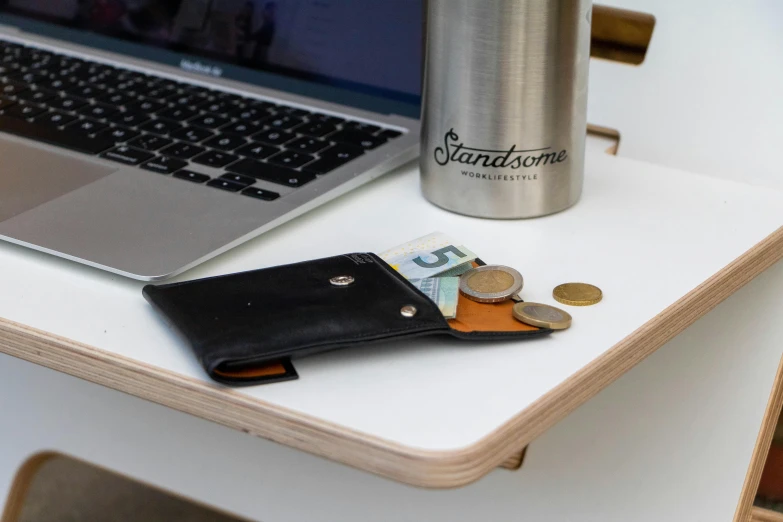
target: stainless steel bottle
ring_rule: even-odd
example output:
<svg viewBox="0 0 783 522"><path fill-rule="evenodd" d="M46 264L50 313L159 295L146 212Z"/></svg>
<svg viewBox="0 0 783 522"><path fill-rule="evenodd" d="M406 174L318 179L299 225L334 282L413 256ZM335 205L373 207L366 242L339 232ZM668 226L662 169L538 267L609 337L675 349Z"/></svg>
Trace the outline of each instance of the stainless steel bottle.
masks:
<svg viewBox="0 0 783 522"><path fill-rule="evenodd" d="M572 206L580 196L583 178L588 65L590 52L591 0L428 0L426 68L423 108L421 166L423 194L433 203L451 211L487 218L525 218L553 213Z"/></svg>

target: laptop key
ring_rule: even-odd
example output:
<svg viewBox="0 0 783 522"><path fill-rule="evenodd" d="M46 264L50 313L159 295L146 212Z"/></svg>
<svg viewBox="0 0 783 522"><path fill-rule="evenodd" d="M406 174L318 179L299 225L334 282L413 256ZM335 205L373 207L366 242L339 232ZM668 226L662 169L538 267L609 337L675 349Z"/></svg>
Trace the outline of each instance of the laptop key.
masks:
<svg viewBox="0 0 783 522"><path fill-rule="evenodd" d="M286 145L286 148L298 152L311 153L316 153L330 146L332 144L327 141L315 138L307 137L300 137Z"/></svg>
<svg viewBox="0 0 783 522"><path fill-rule="evenodd" d="M108 128L107 124L102 123L89 119L85 119L77 120L77 121L67 126L65 130L86 134L95 134Z"/></svg>
<svg viewBox="0 0 783 522"><path fill-rule="evenodd" d="M6 115L22 118L31 118L43 113L47 110L45 107L40 105L28 103L17 103L4 112Z"/></svg>
<svg viewBox="0 0 783 522"><path fill-rule="evenodd" d="M38 85L39 87L48 89L54 91L61 91L72 84L69 82L67 77L65 78L55 78L47 82L44 82Z"/></svg>
<svg viewBox="0 0 783 522"><path fill-rule="evenodd" d="M329 136L329 140L356 146L368 150L373 149L381 145L387 141L385 138L372 136L372 135L359 130L349 129L343 129L334 134Z"/></svg>
<svg viewBox="0 0 783 522"><path fill-rule="evenodd" d="M238 95L232 93L224 92L219 92L215 95L217 99L231 103L235 105L240 106L244 104L244 98Z"/></svg>
<svg viewBox="0 0 783 522"><path fill-rule="evenodd" d="M160 153L177 158L188 159L205 151L203 147L187 143L177 142L160 151Z"/></svg>
<svg viewBox="0 0 783 522"><path fill-rule="evenodd" d="M207 175L183 169L174 173L173 177L190 181L197 183L203 183L211 178Z"/></svg>
<svg viewBox="0 0 783 522"><path fill-rule="evenodd" d="M270 117L271 113L267 110L263 108L255 107L246 107L242 109L231 114L236 118L241 121L248 121L253 122Z"/></svg>
<svg viewBox="0 0 783 522"><path fill-rule="evenodd" d="M237 106L225 100L215 100L201 105L200 104L198 108L202 110L213 114L222 116L227 117L229 112L235 111L237 108Z"/></svg>
<svg viewBox="0 0 783 522"><path fill-rule="evenodd" d="M315 174L325 174L337 168L362 155L363 150L347 145L338 144L320 153L320 159L308 164L303 167L303 170Z"/></svg>
<svg viewBox="0 0 783 522"><path fill-rule="evenodd" d="M19 73L9 76L9 79L22 83L29 84L36 84L42 82L47 81L49 78L48 74L45 74L39 71L28 71L30 72Z"/></svg>
<svg viewBox="0 0 783 522"><path fill-rule="evenodd" d="M48 102L48 106L54 109L62 110L67 111L74 111L86 105L89 105L87 101L72 97L66 96L62 97L59 97Z"/></svg>
<svg viewBox="0 0 783 522"><path fill-rule="evenodd" d="M308 163L312 162L315 158L314 156L292 150L287 150L268 158L267 162L291 168L298 168Z"/></svg>
<svg viewBox="0 0 783 522"><path fill-rule="evenodd" d="M121 146L103 153L100 157L128 165L137 165L152 158L154 154L126 146Z"/></svg>
<svg viewBox="0 0 783 522"><path fill-rule="evenodd" d="M147 161L142 164L141 168L162 174L170 174L179 170L187 166L187 162L182 160L164 156L160 156Z"/></svg>
<svg viewBox="0 0 783 522"><path fill-rule="evenodd" d="M35 90L27 90L17 95L17 99L37 103L41 103L55 97L55 93L44 89L37 89Z"/></svg>
<svg viewBox="0 0 783 522"><path fill-rule="evenodd" d="M220 128L219 132L227 134L231 134L239 136L249 136L261 130L261 126L253 122L236 121Z"/></svg>
<svg viewBox="0 0 783 522"><path fill-rule="evenodd" d="M200 111L187 107L182 107L179 106L168 108L158 113L160 117L175 121L183 122L198 115Z"/></svg>
<svg viewBox="0 0 783 522"><path fill-rule="evenodd" d="M216 129L225 125L230 121L226 118L215 115L205 114L192 119L187 122L191 125L208 129Z"/></svg>
<svg viewBox="0 0 783 522"><path fill-rule="evenodd" d="M119 91L131 96L138 96L137 89L138 84L137 83L129 81L113 84L109 83L108 85L116 91Z"/></svg>
<svg viewBox="0 0 783 522"><path fill-rule="evenodd" d="M205 129L197 128L181 128L170 134L173 138L193 143L197 143L215 135L213 132Z"/></svg>
<svg viewBox="0 0 783 522"><path fill-rule="evenodd" d="M149 117L142 113L128 110L128 111L119 112L107 115L106 119L112 123L134 127L142 125L150 119Z"/></svg>
<svg viewBox="0 0 783 522"><path fill-rule="evenodd" d="M177 95L176 90L170 90L162 86L158 86L150 90L146 90L144 95L148 98L158 100L163 100Z"/></svg>
<svg viewBox="0 0 783 522"><path fill-rule="evenodd" d="M8 82L6 83L0 83L0 95L13 96L24 91L28 89L25 85L19 83L13 82Z"/></svg>
<svg viewBox="0 0 783 522"><path fill-rule="evenodd" d="M229 173L221 176L220 175L220 179L228 180L238 184L241 184L246 187L251 185L255 183L257 179L239 174Z"/></svg>
<svg viewBox="0 0 783 522"><path fill-rule="evenodd" d="M231 151L243 145L247 144L247 140L239 136L225 135L219 135L203 142L203 145L224 151Z"/></svg>
<svg viewBox="0 0 783 522"><path fill-rule="evenodd" d="M303 171L314 174L321 175L326 174L348 163L351 160L339 160L327 158L321 158L303 167Z"/></svg>
<svg viewBox="0 0 783 522"><path fill-rule="evenodd" d="M172 140L152 134L149 134L140 136L129 143L129 145L148 151L155 151L171 144Z"/></svg>
<svg viewBox="0 0 783 522"><path fill-rule="evenodd" d="M97 103L93 105L88 105L81 108L76 111L85 116L92 117L98 119L104 119L108 115L118 112L118 109L113 108L110 106Z"/></svg>
<svg viewBox="0 0 783 522"><path fill-rule="evenodd" d="M102 88L96 85L82 85L78 84L76 85L66 85L63 90L68 94L82 98L93 98L102 94L105 92Z"/></svg>
<svg viewBox="0 0 783 522"><path fill-rule="evenodd" d="M210 150L192 159L193 162L208 166L215 168L221 168L235 161L239 158L230 154L222 152Z"/></svg>
<svg viewBox="0 0 783 522"><path fill-rule="evenodd" d="M364 150L358 147L345 144L337 144L319 153L319 156L323 159L330 159L348 161L364 154Z"/></svg>
<svg viewBox="0 0 783 522"><path fill-rule="evenodd" d="M294 116L284 115L276 115L260 122L274 129L283 130L292 129L304 123L303 119Z"/></svg>
<svg viewBox="0 0 783 522"><path fill-rule="evenodd" d="M296 132L311 137L320 138L328 135L338 130L337 127L331 123L316 121L312 121L296 129Z"/></svg>
<svg viewBox="0 0 783 522"><path fill-rule="evenodd" d="M126 106L136 101L135 99L119 92L113 92L111 93L106 93L98 96L97 100L103 103L109 104L113 106Z"/></svg>
<svg viewBox="0 0 783 522"><path fill-rule="evenodd" d="M238 192L247 186L239 183L238 183L225 179L213 179L206 183L209 186L232 192Z"/></svg>
<svg viewBox="0 0 783 522"><path fill-rule="evenodd" d="M113 141L116 143L128 142L141 134L138 132L127 128L118 126L110 128L98 133L98 137L115 140Z"/></svg>
<svg viewBox="0 0 783 522"><path fill-rule="evenodd" d="M0 131L22 137L27 138L91 155L97 154L108 149L113 146L113 141L97 138L91 138L71 132L60 130L52 127L30 122L26 120L0 115Z"/></svg>
<svg viewBox="0 0 783 522"><path fill-rule="evenodd" d="M52 126L63 126L68 124L77 119L76 117L63 113L55 111L44 113L35 118L35 122Z"/></svg>
<svg viewBox="0 0 783 522"><path fill-rule="evenodd" d="M237 154L248 157L252 159L261 160L266 158L281 151L278 147L257 143L252 143L233 152Z"/></svg>
<svg viewBox="0 0 783 522"><path fill-rule="evenodd" d="M167 101L174 104L176 106L190 107L192 108L197 106L203 103L205 101L197 95L184 93L168 99Z"/></svg>
<svg viewBox="0 0 783 522"><path fill-rule="evenodd" d="M145 131L161 135L167 135L183 128L179 123L169 120L161 119L149 120L144 124L139 126L139 129Z"/></svg>
<svg viewBox="0 0 783 522"><path fill-rule="evenodd" d="M271 129L269 129L256 134L251 137L253 140L272 145L282 145L294 139L297 135L286 131L282 131Z"/></svg>
<svg viewBox="0 0 783 522"><path fill-rule="evenodd" d="M126 106L129 111L134 111L144 113L155 113L165 109L168 105L155 100L146 99L142 100L139 100Z"/></svg>
<svg viewBox="0 0 783 522"><path fill-rule="evenodd" d="M277 199L280 197L280 194L272 191L262 189L255 187L250 187L243 190L240 194L262 200L269 201Z"/></svg>
<svg viewBox="0 0 783 522"><path fill-rule="evenodd" d="M299 187L315 179L315 175L275 165L264 163L249 159L244 159L225 167L228 171L256 178L291 187Z"/></svg>

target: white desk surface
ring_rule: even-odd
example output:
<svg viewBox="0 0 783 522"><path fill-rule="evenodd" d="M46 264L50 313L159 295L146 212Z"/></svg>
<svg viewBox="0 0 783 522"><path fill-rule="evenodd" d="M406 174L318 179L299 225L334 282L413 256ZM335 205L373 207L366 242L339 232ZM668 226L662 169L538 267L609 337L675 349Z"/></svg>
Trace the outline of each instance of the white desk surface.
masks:
<svg viewBox="0 0 783 522"><path fill-rule="evenodd" d="M574 318L573 328L542 339L520 342L468 343L445 339L427 339L331 353L295 362L301 378L293 382L238 389L225 388L208 380L186 345L167 328L141 296L142 284L4 243L0 249L0 350L270 439L411 484L439 487L460 485L478 479L622 374L783 255L783 193L663 168L591 151L588 155L585 189L581 202L566 212L535 220L486 221L448 213L425 202L419 192L416 166L411 165L283 226L178 278L188 279L260 268L349 252L378 251L437 229L459 238L487 262L516 266L525 276L524 300L552 303L551 288L566 281L586 281L602 287L606 298L594 307L568 309Z"/></svg>

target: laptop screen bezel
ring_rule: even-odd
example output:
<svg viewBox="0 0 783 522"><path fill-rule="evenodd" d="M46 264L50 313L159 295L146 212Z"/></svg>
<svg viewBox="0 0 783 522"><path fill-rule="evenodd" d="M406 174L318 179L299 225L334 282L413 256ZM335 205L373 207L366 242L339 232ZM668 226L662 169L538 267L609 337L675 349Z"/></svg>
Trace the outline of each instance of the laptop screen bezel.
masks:
<svg viewBox="0 0 783 522"><path fill-rule="evenodd" d="M420 97L413 103L345 88L258 70L196 55L125 40L87 31L62 26L3 11L0 6L0 26L9 26L31 34L65 41L99 50L127 56L133 59L145 60L174 67L181 68L183 61L192 63L196 62L207 68L220 68L220 78L316 99L385 115L397 115L415 119L420 117ZM214 76L205 74L205 80Z"/></svg>

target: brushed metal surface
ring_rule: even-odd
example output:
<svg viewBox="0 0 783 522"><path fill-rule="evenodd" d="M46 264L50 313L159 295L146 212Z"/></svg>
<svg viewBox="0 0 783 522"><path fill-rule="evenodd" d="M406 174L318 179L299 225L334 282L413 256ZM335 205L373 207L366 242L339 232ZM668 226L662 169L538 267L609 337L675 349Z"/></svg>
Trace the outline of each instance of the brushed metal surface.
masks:
<svg viewBox="0 0 783 522"><path fill-rule="evenodd" d="M52 199L0 222L0 239L131 278L148 281L165 279L183 272L314 208L346 193L416 158L419 150L419 121L393 114L380 114L221 78L206 77L180 69L28 33L0 25L0 35L3 39L81 58L262 100L281 103L399 130L402 136L295 190L259 180L255 185L283 194L279 200L265 202L166 177L136 168L123 167L117 172L118 164L1 133L2 139L78 160L106 166L115 173ZM191 169L215 176L219 171L192 164Z"/></svg>
<svg viewBox="0 0 783 522"><path fill-rule="evenodd" d="M422 191L431 202L448 210L475 216L493 218L514 218L533 217L557 212L575 204L581 194L586 128L586 106L592 1L588 0L429 0L428 31L421 153Z"/></svg>
<svg viewBox="0 0 783 522"><path fill-rule="evenodd" d="M104 177L119 169L119 167L109 167L93 161L74 158L52 151L45 151L38 147L26 145L12 139L4 138L0 133L0 222L20 214L67 193Z"/></svg>

